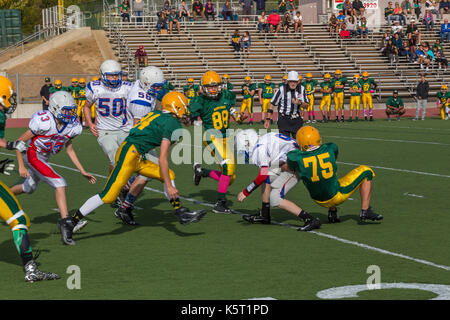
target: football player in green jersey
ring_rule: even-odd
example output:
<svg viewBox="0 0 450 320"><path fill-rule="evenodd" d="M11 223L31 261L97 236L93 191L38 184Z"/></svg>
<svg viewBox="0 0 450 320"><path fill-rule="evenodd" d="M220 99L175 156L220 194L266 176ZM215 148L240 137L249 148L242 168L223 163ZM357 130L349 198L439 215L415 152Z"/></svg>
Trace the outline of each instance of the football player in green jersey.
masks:
<svg viewBox="0 0 450 320"><path fill-rule="evenodd" d="M231 91L234 89L234 85L230 82L230 76L228 74L224 74L222 78L222 90L225 89Z"/></svg>
<svg viewBox="0 0 450 320"><path fill-rule="evenodd" d="M192 99L189 105L189 110L191 114L191 119L196 120L200 115L205 132L203 135L203 142L206 147L214 157L222 170L210 170L203 168L197 163L194 164L194 184L198 185L202 177L209 177L218 181L218 198L213 209L215 213L231 213L231 209L226 206L226 195L229 185L234 182L236 165L234 155L231 146L232 142L228 136L227 129L228 129L231 115L238 122L242 121L240 116L233 107L234 105L234 98L228 90L222 90L220 76L214 71L207 71L203 76L201 81L203 94Z"/></svg>
<svg viewBox="0 0 450 320"><path fill-rule="evenodd" d="M362 98L363 112L365 121L367 121L368 120L367 115L367 107L369 110L369 114L370 118L369 121L373 121L373 103L372 94L377 87L377 85L373 78L370 78L368 72L363 72L362 74L362 78L360 81L362 88Z"/></svg>
<svg viewBox="0 0 450 320"><path fill-rule="evenodd" d="M450 92L448 92L448 86L446 85L441 86L439 93L438 91L437 93L437 97L438 99L437 102L438 107L439 105L441 118L443 120L448 120L450 112L450 107L449 109L450 103Z"/></svg>
<svg viewBox="0 0 450 320"><path fill-rule="evenodd" d="M368 220L377 221L383 219L383 216L375 213L370 206L372 185L372 180L375 176L373 170L367 166L362 165L351 171L343 177L338 179L336 174L337 170L337 166L336 162L338 154L338 148L336 144L332 143L328 143L322 144L321 138L318 130L310 126L304 126L297 132L296 137L300 149L291 151L287 154L287 164L283 166L283 170L289 170L297 173L303 182L309 192L312 199L319 205L329 209L328 216L329 223L340 222L337 212L337 207L344 202L359 188L361 195L361 206L360 219L363 221Z"/></svg>
<svg viewBox="0 0 450 320"><path fill-rule="evenodd" d="M333 94L335 107L335 113L336 117L335 122L339 122L339 116L341 117L340 121L344 123L344 111L345 113L344 104L344 88L347 81L347 78L342 76L342 71L338 69L338 70L335 71L334 77L332 81Z"/></svg>
<svg viewBox="0 0 450 320"><path fill-rule="evenodd" d="M245 113L246 109L250 117L249 124L253 126L253 108L254 100L253 96L255 95L256 91L256 85L255 83L251 83L252 80L250 76L246 76L244 79L244 84L242 84L241 88L241 92L243 96L243 99L241 104L240 111L241 117L245 116L244 115L244 111Z"/></svg>
<svg viewBox="0 0 450 320"><path fill-rule="evenodd" d="M355 121L358 121L359 117L359 112L361 101L361 95L362 87L360 82L360 78L359 74L355 74L353 78L353 80L349 85L349 91L351 95L350 100L350 113L349 122L352 122L353 112L354 108L356 111Z"/></svg>
<svg viewBox="0 0 450 320"><path fill-rule="evenodd" d="M274 96L275 86L270 75L266 75L264 79L264 82L258 84L258 92L259 100L261 104L262 108L262 118L261 123L264 124L264 119L266 119L267 112L270 105L270 102L273 96Z"/></svg>
<svg viewBox="0 0 450 320"><path fill-rule="evenodd" d="M320 90L322 94L322 97L319 108L320 108L323 118L322 122L326 123L326 122L330 121L330 116L331 98L332 90L331 75L328 73L323 76L323 82L320 83ZM324 107L326 107L325 111Z"/></svg>
<svg viewBox="0 0 450 320"><path fill-rule="evenodd" d="M137 173L146 177L158 180L163 183L166 195L174 209L180 223L185 224L198 221L206 214L205 210L191 212L186 208L181 206L178 191L174 184L175 175L173 171L169 169L169 159L170 147L181 139L181 133L176 131L181 128L180 122L187 125L191 122L188 116L187 100L185 96L178 92L170 92L165 95L162 102L162 111L156 110L150 112L137 123L131 130L129 135L116 152L116 164L108 179L104 190L89 199L72 216L65 219L62 230L63 238L71 240L74 228L82 218L105 203L113 203L121 191L133 174ZM145 159L145 154L160 146L159 164ZM127 224L132 225L136 224L130 211L121 213L119 217Z"/></svg>
<svg viewBox="0 0 450 320"><path fill-rule="evenodd" d="M74 99L76 104L78 104L79 85L79 82L77 78L72 78L71 85L67 89L72 95Z"/></svg>
<svg viewBox="0 0 450 320"><path fill-rule="evenodd" d="M312 74L307 72L306 76L306 80L301 83L305 88L306 92L309 102L308 109L307 107L308 118L307 123L316 122L315 118L314 105L314 98L315 88L318 84L318 81L312 79ZM312 114L312 118L311 120L311 116Z"/></svg>
<svg viewBox="0 0 450 320"><path fill-rule="evenodd" d="M50 87L49 91L50 93L50 98L52 94L58 91L68 91L67 88L62 86L62 84L61 80L57 79L54 84L56 85L54 87Z"/></svg>
<svg viewBox="0 0 450 320"><path fill-rule="evenodd" d="M199 93L199 86L194 83L194 79L193 78L189 78L187 81L187 86L186 84L183 88L183 91L188 100L188 104L192 98L196 97Z"/></svg>
<svg viewBox="0 0 450 320"><path fill-rule="evenodd" d="M389 122L390 120L390 115L396 115L396 118L398 122L400 120L400 116L402 116L406 111L404 107L404 103L402 99L398 96L398 90L394 90L393 92L393 96L389 97L387 101L386 102L386 109L385 111Z"/></svg>

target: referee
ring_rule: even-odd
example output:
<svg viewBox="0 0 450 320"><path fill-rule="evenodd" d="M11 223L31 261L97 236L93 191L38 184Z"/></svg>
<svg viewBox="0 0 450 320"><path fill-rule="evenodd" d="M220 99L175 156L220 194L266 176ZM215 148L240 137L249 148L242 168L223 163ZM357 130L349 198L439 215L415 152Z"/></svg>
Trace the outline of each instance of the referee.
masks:
<svg viewBox="0 0 450 320"><path fill-rule="evenodd" d="M309 101L307 97L305 88L299 84L299 76L297 71L290 71L288 74L287 84L282 85L275 94L271 101L268 111L268 117L265 119L264 128L269 130L274 106L277 106L278 110L278 123L279 132L287 136L292 137L295 139L297 131L303 126L303 120L300 115L300 104L307 106Z"/></svg>

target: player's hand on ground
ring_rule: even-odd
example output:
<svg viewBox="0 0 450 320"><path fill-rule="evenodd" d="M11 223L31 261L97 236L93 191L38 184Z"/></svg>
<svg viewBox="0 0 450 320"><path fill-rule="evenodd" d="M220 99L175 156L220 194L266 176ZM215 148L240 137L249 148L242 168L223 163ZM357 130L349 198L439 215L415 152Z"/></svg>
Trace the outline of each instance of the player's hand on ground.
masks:
<svg viewBox="0 0 450 320"><path fill-rule="evenodd" d="M89 129L92 134L96 137L98 137L98 130L96 125L94 124L93 123L90 127L89 125Z"/></svg>
<svg viewBox="0 0 450 320"><path fill-rule="evenodd" d="M178 191L175 187L171 186L168 186L167 189L167 194L168 194L170 199L177 199L179 197L178 192Z"/></svg>
<svg viewBox="0 0 450 320"><path fill-rule="evenodd" d="M83 172L81 173L87 180L88 178L88 180L91 184L95 184L96 182L96 178L91 174L87 172Z"/></svg>
<svg viewBox="0 0 450 320"><path fill-rule="evenodd" d="M243 201L246 197L244 193L242 192L240 192L237 197L239 202L243 202Z"/></svg>
<svg viewBox="0 0 450 320"><path fill-rule="evenodd" d="M29 171L24 167L19 167L19 175L23 178L28 178L30 175Z"/></svg>
<svg viewBox="0 0 450 320"><path fill-rule="evenodd" d="M8 175L12 174L9 172L13 171L15 166L13 162L14 162L13 160L9 159L5 159L1 161L0 162L0 173L7 175Z"/></svg>

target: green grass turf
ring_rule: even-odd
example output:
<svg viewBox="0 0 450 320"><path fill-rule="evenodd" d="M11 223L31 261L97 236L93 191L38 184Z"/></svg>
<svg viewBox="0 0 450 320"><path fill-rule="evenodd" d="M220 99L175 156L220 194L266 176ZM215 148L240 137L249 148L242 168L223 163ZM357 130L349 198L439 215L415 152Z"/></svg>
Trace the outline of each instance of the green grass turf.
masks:
<svg viewBox="0 0 450 320"><path fill-rule="evenodd" d="M429 283L450 285L450 271L351 245L310 233L302 233L286 227L274 225L249 225L238 215L222 215L209 212L201 222L186 226L179 225L164 195L146 190L135 204L145 209L135 211L139 227L124 226L113 215L113 209L106 204L88 216L89 224L74 238L78 244L72 247L62 246L56 224L58 217L53 189L41 183L34 194L19 196L19 201L32 220L30 235L34 249L41 248L41 269L60 273L62 280L30 284L24 282L20 259L13 245L11 233L4 224L0 236L0 292L3 299L244 299L256 297L272 297L278 299L316 299L316 293L332 287L365 284L370 275L365 272L370 264L381 267L381 282ZM286 196L323 221L319 232L450 267L449 209L450 171L450 122L432 119L424 121L383 121L336 124L317 124L325 142L334 141L339 147L338 176L342 176L359 164L439 174L447 177L426 175L375 168L372 207L386 218L380 223L359 223L360 198L358 192L340 208L342 223L327 224L327 210L315 205L301 182ZM172 167L177 175L176 182L181 195L210 203L216 200L217 182L205 178L197 188L192 184L192 165L185 164ZM70 210L75 210L90 197L101 190L106 180L99 177L97 185L91 185L78 173L62 168L55 168L68 182L67 198ZM83 166L92 173L107 175L107 161L93 137L86 130L73 143ZM237 194L256 176L257 167L238 165L236 180L229 190L229 202L233 209L253 214L261 204L258 190L241 204L236 199ZM359 293L361 299L432 299L435 294L417 290L392 289ZM66 268L77 264L81 269L81 290L68 290ZM273 219L294 225L303 225L295 217L278 209L272 209ZM51 158L52 163L73 167L65 152ZM9 186L21 181L17 174L0 177ZM7 129L6 138L15 139L24 129ZM187 201L182 202L191 209L210 208ZM154 180L147 186L161 190L163 185ZM424 196L421 198L409 196L404 193ZM434 142L440 144L427 144L418 142ZM381 140L363 140L354 138L375 139Z"/></svg>

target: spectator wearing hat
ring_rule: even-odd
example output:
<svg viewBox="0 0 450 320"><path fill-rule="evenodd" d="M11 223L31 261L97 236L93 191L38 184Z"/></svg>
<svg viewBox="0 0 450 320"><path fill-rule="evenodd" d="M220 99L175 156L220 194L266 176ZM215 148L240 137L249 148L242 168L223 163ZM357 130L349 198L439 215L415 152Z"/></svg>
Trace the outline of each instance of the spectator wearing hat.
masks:
<svg viewBox="0 0 450 320"><path fill-rule="evenodd" d="M270 30L270 32L275 32L275 36L277 36L277 34L280 30L281 26L281 18L277 12L276 8L275 10L274 8L272 12L268 17L268 22Z"/></svg>
<svg viewBox="0 0 450 320"><path fill-rule="evenodd" d="M145 50L143 45L140 45L138 49L137 49L135 53L136 65L145 67L148 65L148 61L147 54Z"/></svg>
<svg viewBox="0 0 450 320"><path fill-rule="evenodd" d="M54 87L53 86L49 77L45 77L45 84L41 87L40 94L40 95L42 99L42 106L43 110L48 110L50 94L50 88Z"/></svg>
<svg viewBox="0 0 450 320"><path fill-rule="evenodd" d="M404 103L402 99L398 96L398 90L394 90L393 92L393 96L389 97L387 101L386 102L386 109L385 111L389 122L390 120L390 116L392 115L396 115L396 118L398 122L400 120L400 116L402 116L406 111L404 107Z"/></svg>

